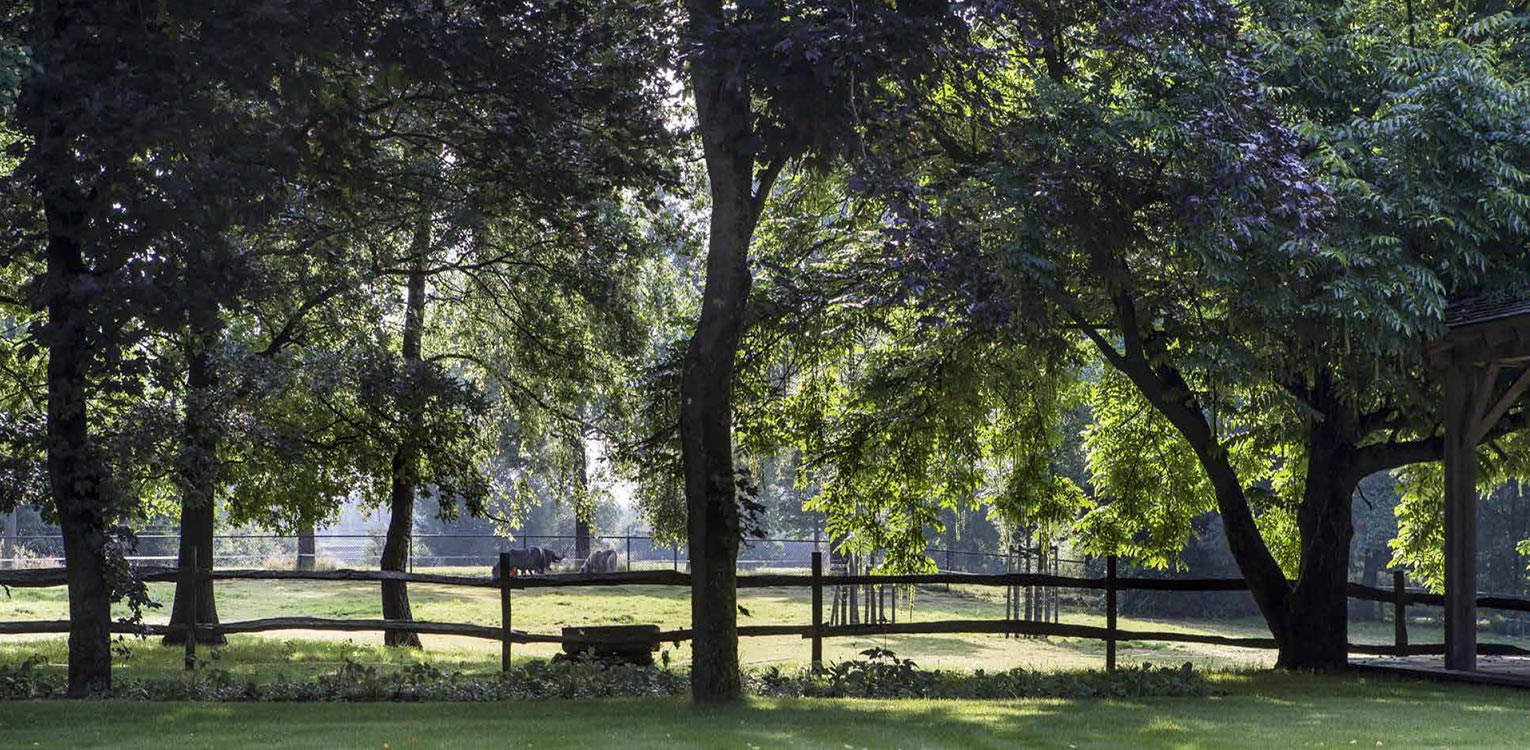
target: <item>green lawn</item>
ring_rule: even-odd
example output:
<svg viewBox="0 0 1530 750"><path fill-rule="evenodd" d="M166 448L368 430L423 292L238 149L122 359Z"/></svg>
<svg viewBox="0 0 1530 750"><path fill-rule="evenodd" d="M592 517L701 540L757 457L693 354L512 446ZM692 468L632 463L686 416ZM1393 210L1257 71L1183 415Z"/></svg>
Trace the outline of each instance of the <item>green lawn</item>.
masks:
<svg viewBox="0 0 1530 750"><path fill-rule="evenodd" d="M845 659L870 646L884 646L927 667L965 669L1022 667L1053 669L1099 668L1103 660L1103 643L1066 639L1007 639L1000 635L919 635L827 640L826 659ZM689 592L680 587L630 587L520 591L514 597L514 626L532 632L554 633L564 625L652 623L672 629L689 625ZM224 621L296 615L341 618L378 618L380 611L376 584L296 581L245 582L220 582L217 605ZM410 589L414 615L424 620L498 624L499 603L494 590L414 584ZM902 608L899 621L1003 617L1002 589L929 587L915 591L912 609ZM1181 644L1130 644L1122 650L1123 659L1177 664L1188 661L1202 667L1269 666L1271 654L1243 649ZM740 604L749 611L740 624L809 623L809 595L806 589L766 589L740 591ZM0 592L0 620L62 619L68 616L64 589L13 589L8 597ZM797 637L746 638L741 645L741 659L749 666L805 664L809 644ZM427 635L422 638L434 661L442 658L464 662L497 663L497 643L475 639ZM359 660L382 660L370 646L381 642L381 634L288 631L234 639L236 645L256 640L326 640L355 644ZM50 663L63 659L59 638L0 637L0 664L37 653ZM1121 627L1194 630L1243 635L1263 634L1260 623L1151 623L1125 618ZM1086 606L1064 607L1064 622L1103 625L1103 617ZM119 666L132 669L154 645L128 639ZM549 657L557 647L548 644L517 647L516 656ZM150 586L152 598L167 604L172 594L169 583ZM168 614L168 607L147 612L148 622L164 622ZM239 662L239 648L228 649L222 662L226 668ZM670 653L675 663L686 663L689 651L683 647Z"/></svg>
<svg viewBox="0 0 1530 750"><path fill-rule="evenodd" d="M843 660L870 646L884 646L929 668L971 669L984 668L1094 669L1103 665L1103 643L1069 639L1007 639L1000 635L926 635L830 639L825 642L826 659ZM555 633L562 625L652 623L669 628L686 627L689 617L688 591L678 587L632 587L521 591L514 597L514 625L531 632ZM375 583L271 581L219 583L218 607L224 621L296 615L342 618L378 618L381 612ZM351 660L379 663L410 659L378 648L382 634L287 631L238 638L220 653L219 666L236 671L284 664L290 672L303 672L306 665L332 669L338 653ZM1192 664L1209 669L1271 666L1272 652L1195 644L1126 643L1120 654L1124 663ZM416 584L410 587L415 617L426 620L497 624L499 608L494 590ZM1001 618L1004 610L1002 588L960 586L949 592L943 587L921 588L914 593L912 611L903 608L898 619ZM750 613L739 621L744 624L809 623L809 593L803 589L742 590L739 601ZM423 636L430 661L470 670L497 668L496 642L444 636ZM0 591L0 620L62 619L68 616L64 588ZM808 643L797 637L744 638L740 655L746 666L801 665L808 659ZM117 666L130 674L178 668L181 652L158 648L153 641L124 639ZM1122 618L1122 628L1206 632L1237 636L1267 636L1259 620L1162 622ZM62 637L0 636L0 664L36 655L46 664L63 664ZM1391 624L1359 622L1352 627L1352 641L1391 642ZM1063 622L1104 625L1095 604L1064 606ZM550 657L556 646L529 645L516 647L516 657ZM1411 636L1416 643L1440 640L1439 628L1414 624ZM170 585L154 584L150 591L157 601L169 603ZM688 648L668 649L675 664L688 662ZM148 612L149 622L164 622L167 607ZM312 641L329 641L335 648L314 649Z"/></svg>
<svg viewBox="0 0 1530 750"><path fill-rule="evenodd" d="M1160 748L1223 750L1289 748L1522 748L1530 736L1530 692L1458 687L1370 678L1247 674L1217 677L1228 694L1213 698L1170 698L1139 701L1030 701L1008 702L934 701L755 700L732 709L700 711L679 700L628 700L518 704L224 704L89 702L35 702L0 704L0 748L70 749L117 748L230 750L235 748L411 750L433 748L607 748L614 750L697 748L775 749L1055 748L1059 750Z"/></svg>

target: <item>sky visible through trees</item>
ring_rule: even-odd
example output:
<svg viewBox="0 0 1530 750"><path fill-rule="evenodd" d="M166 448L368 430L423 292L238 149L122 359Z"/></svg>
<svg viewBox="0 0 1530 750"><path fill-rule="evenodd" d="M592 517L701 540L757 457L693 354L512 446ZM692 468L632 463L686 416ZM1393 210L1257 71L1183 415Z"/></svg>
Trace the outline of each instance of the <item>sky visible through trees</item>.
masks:
<svg viewBox="0 0 1530 750"><path fill-rule="evenodd" d="M926 545L983 514L1000 544L1023 538L1164 569L1215 542L1247 583L1289 669L1342 666L1350 615L1344 582L1398 564L1436 585L1441 567L1440 386L1422 358L1451 301L1487 293L1530 296L1530 15L1501 4L1378 0L740 0L509 2L0 0L0 513L31 507L62 533L69 586L69 694L109 694L111 603L145 596L127 561L136 530L167 521L180 530L179 562L211 567L213 539L226 524L309 531L357 503L389 517L381 568L406 571L417 513L517 527L556 497L585 530L602 524L616 485L660 539L688 545L692 588L692 693L699 702L739 697L735 571L741 539L819 524L836 549L877 555L885 572L927 571ZM1480 451L1485 502L1518 530L1530 414L1515 406ZM208 580L175 592L172 621L216 622L217 591ZM1494 566L1519 587L1530 539L1504 538ZM408 587L391 580L380 591L385 619L411 620ZM387 643L417 648L417 636L397 630Z"/></svg>

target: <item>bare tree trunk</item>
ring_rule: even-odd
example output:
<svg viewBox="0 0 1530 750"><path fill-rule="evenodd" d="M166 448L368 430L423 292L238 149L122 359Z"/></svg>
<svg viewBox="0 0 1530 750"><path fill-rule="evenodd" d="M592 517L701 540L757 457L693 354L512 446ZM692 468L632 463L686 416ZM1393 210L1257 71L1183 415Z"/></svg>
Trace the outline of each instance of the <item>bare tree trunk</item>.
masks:
<svg viewBox="0 0 1530 750"><path fill-rule="evenodd" d="M1336 444L1329 428L1317 427L1309 439L1307 483L1297 517L1300 542L1299 574L1286 599L1283 631L1276 634L1279 651L1277 666L1290 669L1332 670L1346 667L1348 610L1347 583L1352 535L1352 498L1357 480L1350 480L1350 468L1345 457L1348 445Z"/></svg>
<svg viewBox="0 0 1530 750"><path fill-rule="evenodd" d="M316 569L316 550L315 527L312 521L304 520L298 528L297 541L297 552L296 569L300 571L311 571Z"/></svg>
<svg viewBox="0 0 1530 750"><path fill-rule="evenodd" d="M382 571L407 572L415 500L418 490L420 465L420 451L413 434L406 434L394 454L391 472L390 521L381 560ZM401 350L406 370L421 366L426 284L425 267L430 244L430 218L428 212L419 219L411 247L412 268L408 276L404 325ZM383 618L392 620L413 621L406 581L384 581L381 586ZM385 633L386 645L419 648L421 644L418 634L412 631L390 630ZM420 415L404 415L405 425L414 425ZM413 428L406 426L406 433Z"/></svg>
<svg viewBox="0 0 1530 750"><path fill-rule="evenodd" d="M732 75L723 50L708 49L726 23L720 0L687 0L689 31L702 50L691 62L691 77L709 182L710 205L708 257L700 318L687 350L682 373L680 427L688 519L689 554L692 586L692 697L697 702L729 701L741 696L741 683L737 650L736 566L740 539L740 521L736 496L731 428L731 388L751 283L748 255L752 235L780 162L762 172L756 190L755 155L758 145L753 133L750 86Z"/></svg>
<svg viewBox="0 0 1530 750"><path fill-rule="evenodd" d="M17 538L19 534L19 524L20 506L5 515L4 529L0 531L0 562L0 568L10 568L15 566L9 561L15 557L17 550Z"/></svg>
<svg viewBox="0 0 1530 750"><path fill-rule="evenodd" d="M180 473L181 499L178 565L183 568L195 567L199 570L212 570L214 563L214 539L218 477L216 402L217 373L212 351L220 331L216 300L209 298L212 293L210 285L193 282L188 285L190 317L189 326L187 388ZM170 624L188 624L190 615L187 601L196 602L196 623L205 625L218 623L213 579L207 578L193 581L183 578L177 580ZM223 634L198 632L198 642L217 645L227 642ZM185 632L170 632L162 639L166 645L184 643ZM188 258L194 280L201 277L200 258L199 254ZM190 586L196 586L195 597L191 596Z"/></svg>
<svg viewBox="0 0 1530 750"><path fill-rule="evenodd" d="M90 447L87 386L90 276L84 262L82 239L86 233L83 197L75 195L44 195L48 232L46 287L48 318L46 340L48 344L47 383L47 465L51 492L63 539L70 617L67 696L79 698L111 692L110 615L111 586L108 580L107 549L108 528L100 467ZM55 147L47 150L57 153L68 150Z"/></svg>
<svg viewBox="0 0 1530 750"><path fill-rule="evenodd" d="M67 696L79 698L111 692L110 605L112 593L107 564L108 515L103 490L104 468L93 454L89 433L90 333L96 326L90 309L97 283L86 263L85 244L89 235L88 212L93 196L76 184L76 176L89 172L78 166L69 130L72 118L62 98L70 94L69 62L53 53L70 34L76 34L72 9L38 1L33 25L35 69L50 71L49 75L34 74L27 82L28 115L39 158L53 172L37 181L46 223L46 264L42 294L48 318L40 338L47 348L46 462L52 500L63 537L70 617Z"/></svg>
<svg viewBox="0 0 1530 750"><path fill-rule="evenodd" d="M1351 496L1363 473L1355 448L1358 433L1355 417L1332 391L1332 374L1321 370L1306 388L1309 405L1317 412L1309 424L1307 439L1308 465L1303 499L1299 508L1300 566L1296 583L1289 582L1262 537L1243 486L1225 446L1220 443L1191 387L1173 366L1161 340L1140 326L1131 296L1119 291L1114 305L1124 338L1124 352L1101 337L1090 335L1098 349L1135 384L1146 399L1167 418L1192 447L1213 488L1230 550L1279 648L1278 665L1283 668L1333 670L1347 666L1347 572L1352 535Z"/></svg>

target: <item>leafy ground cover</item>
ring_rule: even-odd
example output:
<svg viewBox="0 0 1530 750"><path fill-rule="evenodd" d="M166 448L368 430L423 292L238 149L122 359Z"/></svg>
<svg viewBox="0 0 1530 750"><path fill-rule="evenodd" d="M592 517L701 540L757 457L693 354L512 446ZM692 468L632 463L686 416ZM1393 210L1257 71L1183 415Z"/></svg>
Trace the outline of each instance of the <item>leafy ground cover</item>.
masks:
<svg viewBox="0 0 1530 750"><path fill-rule="evenodd" d="M1215 676L1221 695L1146 699L1048 699L1005 701L928 700L758 699L727 709L697 709L678 698L596 700L569 702L463 704L248 704L168 702L28 702L0 704L0 747L42 750L200 748L439 750L466 748L618 748L624 750L828 748L881 749L970 748L1242 750L1296 748L1474 749L1519 747L1530 734L1530 693L1372 678L1243 673Z"/></svg>

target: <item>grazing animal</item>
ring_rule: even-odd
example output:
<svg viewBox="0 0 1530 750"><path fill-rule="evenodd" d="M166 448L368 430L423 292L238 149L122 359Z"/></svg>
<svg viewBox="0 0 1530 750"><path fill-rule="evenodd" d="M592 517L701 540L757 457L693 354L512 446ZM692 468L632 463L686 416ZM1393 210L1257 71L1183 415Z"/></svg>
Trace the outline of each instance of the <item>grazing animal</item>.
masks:
<svg viewBox="0 0 1530 750"><path fill-rule="evenodd" d="M544 548L534 547L530 549L538 551L538 563L536 572L540 574L545 574L553 566L564 559L561 555L550 549Z"/></svg>
<svg viewBox="0 0 1530 750"><path fill-rule="evenodd" d="M617 561L617 553L613 550L601 550L593 553L584 561L579 570L580 574L616 573Z"/></svg>
<svg viewBox="0 0 1530 750"><path fill-rule="evenodd" d="M541 567L542 556L540 548L534 547L523 549L513 549L508 551L512 570L519 573L545 572L545 567ZM496 562L492 569L493 576L498 579L501 574L500 565Z"/></svg>

